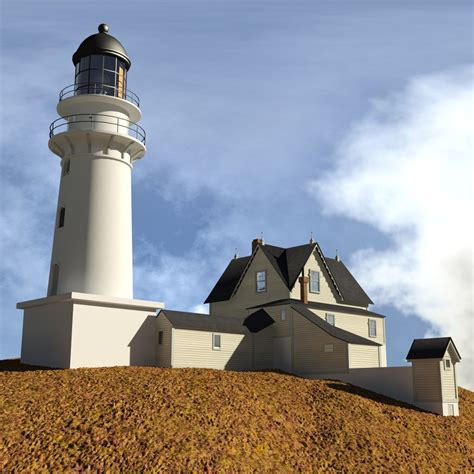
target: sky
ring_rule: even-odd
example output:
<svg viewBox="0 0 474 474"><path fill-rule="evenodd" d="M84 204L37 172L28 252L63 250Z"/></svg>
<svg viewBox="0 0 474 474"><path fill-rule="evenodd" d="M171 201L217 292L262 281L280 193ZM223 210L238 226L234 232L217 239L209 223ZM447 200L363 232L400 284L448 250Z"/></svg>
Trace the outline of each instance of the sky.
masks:
<svg viewBox="0 0 474 474"><path fill-rule="evenodd" d="M47 147L49 125L55 118L59 90L73 82L72 55L84 38L96 32L99 23L107 23L132 58L127 86L141 97L142 125L147 133L147 154L133 169L134 297L165 302L167 308L208 312L203 302L236 250L241 257L250 254L251 240L263 233L266 243L286 247L308 243L311 231L327 256L334 257L336 250L375 303L370 309L386 315L388 364L402 366L413 338L451 335L461 354L460 384L474 390L473 307L473 92L473 15L471 2L417 1L146 1L80 2L1 0L0 5L1 49L0 80L1 137L0 292L0 359L20 356L22 313L14 308L17 302L46 296L60 172L59 160Z"/></svg>

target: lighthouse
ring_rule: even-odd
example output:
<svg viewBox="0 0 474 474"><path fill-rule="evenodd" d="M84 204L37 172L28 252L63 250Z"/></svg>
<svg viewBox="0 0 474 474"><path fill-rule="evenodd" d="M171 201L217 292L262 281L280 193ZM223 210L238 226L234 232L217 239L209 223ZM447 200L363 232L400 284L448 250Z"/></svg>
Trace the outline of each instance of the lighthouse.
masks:
<svg viewBox="0 0 474 474"><path fill-rule="evenodd" d="M131 174L134 163L145 155L145 132L138 122L141 117L138 96L127 89L127 76L131 62L122 44L108 33L108 25L100 24L98 33L90 36L83 41L72 57L75 69L74 84L60 91L57 109L61 117L51 124L49 144L51 151L60 157L62 168L48 291L49 296L73 291L129 298L133 298L132 241Z"/></svg>
<svg viewBox="0 0 474 474"><path fill-rule="evenodd" d="M146 132L138 123L141 117L139 97L128 88L128 77L132 61L120 41L110 34L108 25L100 24L97 33L85 38L72 56L74 82L60 91L57 107L59 118L52 123L49 130L49 148L60 160L60 181L47 294L45 298L19 303L17 307L24 310L21 362L54 367L74 367L120 365L153 365L154 329L151 317L163 303L133 299L132 209L131 176L134 166L146 153Z"/></svg>

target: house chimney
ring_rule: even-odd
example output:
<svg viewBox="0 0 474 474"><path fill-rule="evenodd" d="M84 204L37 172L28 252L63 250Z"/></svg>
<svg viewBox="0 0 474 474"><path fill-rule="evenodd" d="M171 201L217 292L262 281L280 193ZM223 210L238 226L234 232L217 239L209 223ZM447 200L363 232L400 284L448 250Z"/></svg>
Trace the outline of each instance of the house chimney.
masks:
<svg viewBox="0 0 474 474"><path fill-rule="evenodd" d="M335 259L338 263L340 260L340 258L338 254L338 250L336 248L336 252Z"/></svg>
<svg viewBox="0 0 474 474"><path fill-rule="evenodd" d="M301 301L304 305L308 303L308 286L309 278L306 276L302 276L299 278L300 288L300 297Z"/></svg>
<svg viewBox="0 0 474 474"><path fill-rule="evenodd" d="M252 242L252 255L258 245L264 245L264 242L262 237L260 238L254 239Z"/></svg>

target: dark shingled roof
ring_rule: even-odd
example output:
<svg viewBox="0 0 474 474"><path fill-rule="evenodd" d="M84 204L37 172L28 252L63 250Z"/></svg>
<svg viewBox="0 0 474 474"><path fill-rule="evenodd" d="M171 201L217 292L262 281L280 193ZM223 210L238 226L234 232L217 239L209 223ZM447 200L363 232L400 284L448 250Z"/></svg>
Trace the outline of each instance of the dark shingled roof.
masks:
<svg viewBox="0 0 474 474"><path fill-rule="evenodd" d="M325 258L327 264L334 278L346 304L351 304L361 306L367 306L374 303L373 302L361 287L349 271L342 261L330 258Z"/></svg>
<svg viewBox="0 0 474 474"><path fill-rule="evenodd" d="M275 270L287 287L291 290L309 257L316 247L316 242L294 247L287 249L267 244L259 246ZM335 287L337 293L342 294L344 304L362 306L367 306L373 303L343 263L339 261L321 256L327 265L335 283L329 277L329 284ZM232 260L207 298L205 303L209 303L229 300L247 266L251 256ZM324 268L324 272L328 271Z"/></svg>
<svg viewBox="0 0 474 474"><path fill-rule="evenodd" d="M316 309L329 312L336 312L345 313L364 316L381 318L385 318L385 316L381 314L377 313L361 308L340 305L309 301L305 306ZM250 310L258 308L262 308L274 306L297 304L303 304L301 300L295 299L281 299L246 308Z"/></svg>
<svg viewBox="0 0 474 474"><path fill-rule="evenodd" d="M265 310L261 309L251 314L245 319L244 324L249 330L251 332L258 332L263 329L269 326L275 322L271 316L270 316Z"/></svg>
<svg viewBox="0 0 474 474"><path fill-rule="evenodd" d="M449 343L451 343L460 361L461 358L454 343L450 337L441 337L439 338L415 339L412 344L406 358L407 360L418 359L428 359L432 358L437 359L442 359L448 347Z"/></svg>
<svg viewBox="0 0 474 474"><path fill-rule="evenodd" d="M232 293L247 265L250 259L250 256L240 258L231 260L229 264L209 295L204 303L207 303L219 301L226 301L231 297Z"/></svg>
<svg viewBox="0 0 474 474"><path fill-rule="evenodd" d="M203 314L162 309L159 313L157 317L163 314L169 320L173 327L183 329L210 331L239 334L248 334L249 330L244 324L244 317L236 317L209 315Z"/></svg>
<svg viewBox="0 0 474 474"><path fill-rule="evenodd" d="M330 324L312 312L303 304L292 304L291 307L306 319L311 322L330 335L336 338L352 344L376 346L380 346L382 345L372 340L367 339L337 327Z"/></svg>

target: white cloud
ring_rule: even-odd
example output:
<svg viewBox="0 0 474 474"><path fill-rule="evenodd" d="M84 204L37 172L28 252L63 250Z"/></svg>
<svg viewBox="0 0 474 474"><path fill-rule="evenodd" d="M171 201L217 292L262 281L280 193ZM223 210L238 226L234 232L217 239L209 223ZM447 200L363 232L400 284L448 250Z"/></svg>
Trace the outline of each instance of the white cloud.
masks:
<svg viewBox="0 0 474 474"><path fill-rule="evenodd" d="M473 134L474 129L472 88L474 76L472 67L463 67L441 73L413 78L404 91L373 103L372 112L352 129L336 154L334 168L312 183L309 190L323 203L326 213L342 215L373 226L387 235L392 243L385 250L365 249L352 256L352 267L364 286L379 303L393 305L406 315L415 315L430 324L431 329L425 336L452 336L463 358L460 367L460 384L474 389L473 298Z"/></svg>

